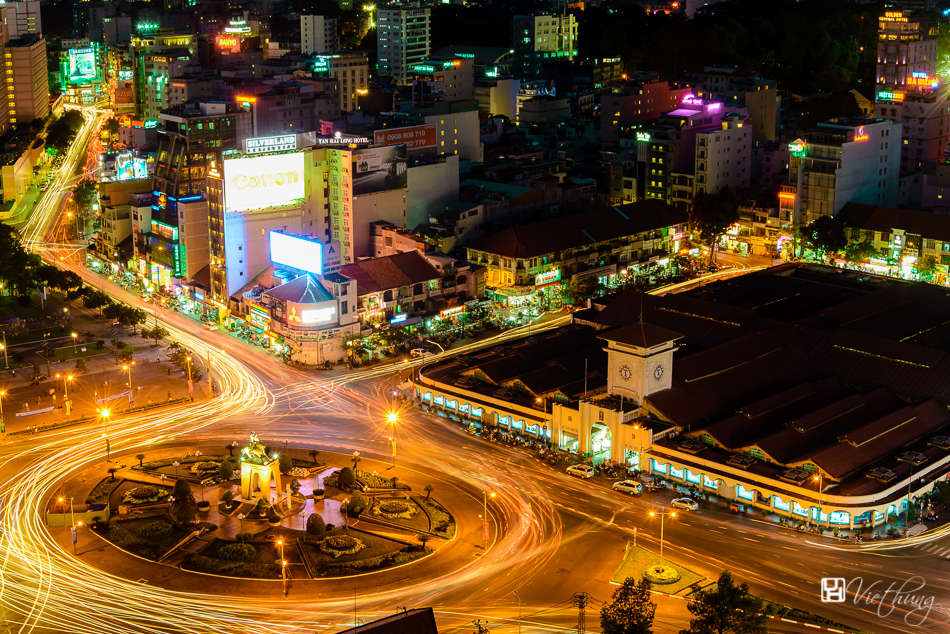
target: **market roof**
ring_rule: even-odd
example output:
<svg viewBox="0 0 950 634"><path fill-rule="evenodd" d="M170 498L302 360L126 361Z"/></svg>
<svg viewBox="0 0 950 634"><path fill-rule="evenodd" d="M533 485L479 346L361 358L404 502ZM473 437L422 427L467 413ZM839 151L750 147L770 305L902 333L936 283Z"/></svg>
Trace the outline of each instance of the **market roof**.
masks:
<svg viewBox="0 0 950 634"><path fill-rule="evenodd" d="M414 250L390 256L369 259L346 265L341 268L340 273L357 281L357 294L361 296L441 278L441 273L437 270L421 255Z"/></svg>
<svg viewBox="0 0 950 634"><path fill-rule="evenodd" d="M627 326L599 335L600 339L643 348L650 348L681 339L684 335L661 327L642 322Z"/></svg>
<svg viewBox="0 0 950 634"><path fill-rule="evenodd" d="M523 259L595 244L640 233L687 223L687 214L659 200L645 200L618 206L598 209L587 212L548 219L541 221L509 228L470 244L469 249L507 257Z"/></svg>
<svg viewBox="0 0 950 634"><path fill-rule="evenodd" d="M848 227L871 231L890 233L896 229L903 230L907 233L942 242L950 242L950 219L946 216L924 211L861 204L849 202L839 212L835 219Z"/></svg>
<svg viewBox="0 0 950 634"><path fill-rule="evenodd" d="M315 304L334 300L333 295L323 287L312 274L308 273L298 277L290 282L277 286L266 291L262 294L275 299L301 304Z"/></svg>

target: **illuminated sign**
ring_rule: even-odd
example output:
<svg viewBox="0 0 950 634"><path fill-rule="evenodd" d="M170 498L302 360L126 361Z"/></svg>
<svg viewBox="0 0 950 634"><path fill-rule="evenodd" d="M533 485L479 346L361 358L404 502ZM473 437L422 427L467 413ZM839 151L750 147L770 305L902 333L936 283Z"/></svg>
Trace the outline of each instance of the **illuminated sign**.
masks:
<svg viewBox="0 0 950 634"><path fill-rule="evenodd" d="M803 157L807 155L807 142L799 138L792 142L788 144L788 148L790 152L793 156L799 157Z"/></svg>
<svg viewBox="0 0 950 634"><path fill-rule="evenodd" d="M272 264L285 266L319 275L323 273L322 261L323 245L317 241L289 235L272 230L269 235L271 258Z"/></svg>
<svg viewBox="0 0 950 634"><path fill-rule="evenodd" d="M161 193L158 199L158 204L159 208L165 208L167 204L167 197L165 193Z"/></svg>
<svg viewBox="0 0 950 634"><path fill-rule="evenodd" d="M441 311L440 316L441 319L445 319L459 316L465 313L465 306L460 306Z"/></svg>
<svg viewBox="0 0 950 634"><path fill-rule="evenodd" d="M408 313L401 313L394 316L390 321L391 324L401 323L406 321L408 317Z"/></svg>
<svg viewBox="0 0 950 634"><path fill-rule="evenodd" d="M405 144L409 148L414 148L435 147L437 142L436 124L429 124L423 125L400 128L377 130L374 133L374 143L380 145L386 145Z"/></svg>
<svg viewBox="0 0 950 634"><path fill-rule="evenodd" d="M860 126L857 131L853 139L855 141L863 141L869 139L869 134L866 134L865 131L864 126Z"/></svg>
<svg viewBox="0 0 950 634"><path fill-rule="evenodd" d="M901 11L889 11L884 13L883 21L902 22L907 22L908 20Z"/></svg>
<svg viewBox="0 0 950 634"><path fill-rule="evenodd" d="M685 105L702 105L703 102L702 99L693 95L687 94L683 98L681 103Z"/></svg>
<svg viewBox="0 0 950 634"><path fill-rule="evenodd" d="M721 103L712 103L708 104L708 111L713 111L721 109L723 104Z"/></svg>
<svg viewBox="0 0 950 634"><path fill-rule="evenodd" d="M651 142L651 133L647 132L636 132L636 140L639 142Z"/></svg>
<svg viewBox="0 0 950 634"><path fill-rule="evenodd" d="M281 151L294 150L297 148L297 138L295 134L266 137L249 138L245 140L245 153L250 154L256 154Z"/></svg>
<svg viewBox="0 0 950 634"><path fill-rule="evenodd" d="M475 55L471 53L458 53L454 55L461 58L468 58L472 59L476 56Z"/></svg>
<svg viewBox="0 0 950 634"><path fill-rule="evenodd" d="M69 71L68 75L70 83L79 85L88 84L97 78L96 58L96 54L93 48L82 48L80 49L70 49L68 53L68 59Z"/></svg>
<svg viewBox="0 0 950 634"><path fill-rule="evenodd" d="M372 141L367 137L344 137L340 132L336 132L333 137L326 138L326 137L316 139L317 145L346 145L362 143L369 143Z"/></svg>
<svg viewBox="0 0 950 634"><path fill-rule="evenodd" d="M245 104L251 104L257 102L257 98L253 96L242 96L238 95L240 96L236 96L236 101Z"/></svg>
<svg viewBox="0 0 950 634"><path fill-rule="evenodd" d="M877 101L897 101L899 102L904 100L905 95L903 92L893 91L879 91L877 97Z"/></svg>
<svg viewBox="0 0 950 634"><path fill-rule="evenodd" d="M560 280L561 273L559 269L543 273L536 276L535 284L540 285Z"/></svg>
<svg viewBox="0 0 950 634"><path fill-rule="evenodd" d="M336 309L335 305L323 308L306 310L302 310L298 316L296 309L292 307L290 315L288 317L288 321L295 321L299 323L311 325L327 323L334 320Z"/></svg>
<svg viewBox="0 0 950 634"><path fill-rule="evenodd" d="M408 179L407 160L407 148L405 144L367 149L352 152L352 194L356 196L389 190L406 188Z"/></svg>
<svg viewBox="0 0 950 634"><path fill-rule="evenodd" d="M304 154L299 153L278 154L260 157L224 160L224 193L226 209L235 211L257 209L263 209L305 198L304 165Z"/></svg>
<svg viewBox="0 0 950 634"><path fill-rule="evenodd" d="M780 199L789 200L795 201L796 195L791 193L780 193L779 196Z"/></svg>
<svg viewBox="0 0 950 634"><path fill-rule="evenodd" d="M153 129L158 127L159 121L155 119L150 119L145 121L144 125L145 129Z"/></svg>
<svg viewBox="0 0 950 634"><path fill-rule="evenodd" d="M939 80L935 78L930 78L926 73L914 72L911 77L907 77L906 84L909 85L913 85L931 87L936 88L939 84Z"/></svg>
<svg viewBox="0 0 950 634"><path fill-rule="evenodd" d="M217 37L217 46L222 47L233 48L239 45L239 39L235 37Z"/></svg>

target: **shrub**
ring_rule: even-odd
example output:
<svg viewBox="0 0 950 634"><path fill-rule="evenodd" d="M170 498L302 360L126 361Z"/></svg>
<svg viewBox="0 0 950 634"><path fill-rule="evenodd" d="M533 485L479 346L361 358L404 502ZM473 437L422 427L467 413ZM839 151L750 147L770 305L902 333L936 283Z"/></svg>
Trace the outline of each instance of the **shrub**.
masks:
<svg viewBox="0 0 950 634"><path fill-rule="evenodd" d="M252 538L252 534L248 531L241 531L236 534L236 539L242 543L247 541Z"/></svg>
<svg viewBox="0 0 950 634"><path fill-rule="evenodd" d="M358 491L354 491L350 499L350 502L348 506L348 511L350 515L358 515L364 511L368 504L368 500L365 495Z"/></svg>
<svg viewBox="0 0 950 634"><path fill-rule="evenodd" d="M17 297L17 302L19 306L24 307L28 307L32 305L32 301L30 295L21 295Z"/></svg>
<svg viewBox="0 0 950 634"><path fill-rule="evenodd" d="M182 504L179 508L177 514L177 519L179 523L188 524L194 521L196 517L195 509L189 504Z"/></svg>
<svg viewBox="0 0 950 634"><path fill-rule="evenodd" d="M232 503L234 499L234 495L232 491L229 490L224 493L222 497L222 501L228 505Z"/></svg>
<svg viewBox="0 0 950 634"><path fill-rule="evenodd" d="M386 513L402 513L408 511L410 508L409 504L404 501L398 500L388 500L379 503L380 510Z"/></svg>
<svg viewBox="0 0 950 634"><path fill-rule="evenodd" d="M274 506L270 506L268 509L266 514L268 521L272 523L281 521L279 517L276 512Z"/></svg>
<svg viewBox="0 0 950 634"><path fill-rule="evenodd" d="M264 498L260 498L256 504L256 508L258 512L263 513L265 512L268 506L268 501Z"/></svg>
<svg viewBox="0 0 950 634"><path fill-rule="evenodd" d="M159 540L169 536L172 532L172 526L165 522L155 521L144 525L139 531L139 535L145 539L154 540Z"/></svg>
<svg viewBox="0 0 950 634"><path fill-rule="evenodd" d="M224 460L226 461L221 462L218 468L218 473L219 477L223 480L230 480L234 473L234 469L230 461Z"/></svg>
<svg viewBox="0 0 950 634"><path fill-rule="evenodd" d="M173 494L178 501L186 501L192 494L191 487L187 481L183 479L178 479L175 483L173 491Z"/></svg>
<svg viewBox="0 0 950 634"><path fill-rule="evenodd" d="M130 504L143 504L156 502L166 495L165 491L153 486L141 486L130 489L123 494L123 503Z"/></svg>
<svg viewBox="0 0 950 634"><path fill-rule="evenodd" d="M411 519L412 515L418 513L419 509L405 501L399 500L387 500L378 503L372 510L373 515L381 516L390 519Z"/></svg>
<svg viewBox="0 0 950 634"><path fill-rule="evenodd" d="M245 561L255 556L256 552L254 547L245 543L232 543L224 546L217 551L216 555L218 558L233 561Z"/></svg>
<svg viewBox="0 0 950 634"><path fill-rule="evenodd" d="M293 462L290 456L285 454L281 454L278 459L279 468L282 473L286 473L290 471L293 467Z"/></svg>
<svg viewBox="0 0 950 634"><path fill-rule="evenodd" d="M309 535L317 536L318 537L324 535L326 531L326 526L322 517L318 513L313 513L308 517L306 525L306 530Z"/></svg>
<svg viewBox="0 0 950 634"><path fill-rule="evenodd" d="M350 487L356 482L354 471L349 467L344 467L339 471L337 480L340 487Z"/></svg>
<svg viewBox="0 0 950 634"><path fill-rule="evenodd" d="M336 558L346 555L350 555L358 553L366 547L362 541L348 535L335 535L323 539L313 544L321 551Z"/></svg>
<svg viewBox="0 0 950 634"><path fill-rule="evenodd" d="M86 361L84 358L80 358L76 360L76 364L75 367L76 371L82 371L86 370Z"/></svg>
<svg viewBox="0 0 950 634"><path fill-rule="evenodd" d="M205 461L192 464L189 470L194 473L201 475L219 470L219 464L212 461Z"/></svg>

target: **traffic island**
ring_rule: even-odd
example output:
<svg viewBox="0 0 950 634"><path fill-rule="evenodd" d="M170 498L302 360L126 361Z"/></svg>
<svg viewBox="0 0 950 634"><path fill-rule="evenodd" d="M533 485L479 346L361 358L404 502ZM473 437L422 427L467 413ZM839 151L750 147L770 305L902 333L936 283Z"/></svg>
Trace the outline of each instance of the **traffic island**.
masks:
<svg viewBox="0 0 950 634"><path fill-rule="evenodd" d="M342 527L332 529L322 535L308 535L298 542L298 548L312 577L317 578L343 577L384 570L413 562L432 554L434 550L425 546L428 536L420 535L415 543L388 537L351 527Z"/></svg>
<svg viewBox="0 0 950 634"><path fill-rule="evenodd" d="M275 543L260 541L250 541L246 542L216 539L197 552L186 552L180 566L182 570L232 577L255 579L281 579L281 555L291 565L300 563L290 547L282 549Z"/></svg>
<svg viewBox="0 0 950 634"><path fill-rule="evenodd" d="M632 577L636 580L646 576L652 583L656 584L655 590L665 594L676 595L686 590L694 590L701 586L706 577L664 558L662 567L660 558L657 554L628 542L624 557L619 567L610 578L610 583L614 585L622 585L626 579Z"/></svg>

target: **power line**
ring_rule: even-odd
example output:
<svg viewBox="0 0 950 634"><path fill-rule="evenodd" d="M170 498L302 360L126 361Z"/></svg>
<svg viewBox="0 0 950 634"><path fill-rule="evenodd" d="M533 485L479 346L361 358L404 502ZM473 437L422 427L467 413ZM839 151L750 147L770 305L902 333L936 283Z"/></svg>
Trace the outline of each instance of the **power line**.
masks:
<svg viewBox="0 0 950 634"><path fill-rule="evenodd" d="M577 634L586 634L586 609L589 599L589 595L586 593L577 593L572 596L572 605L578 608Z"/></svg>

